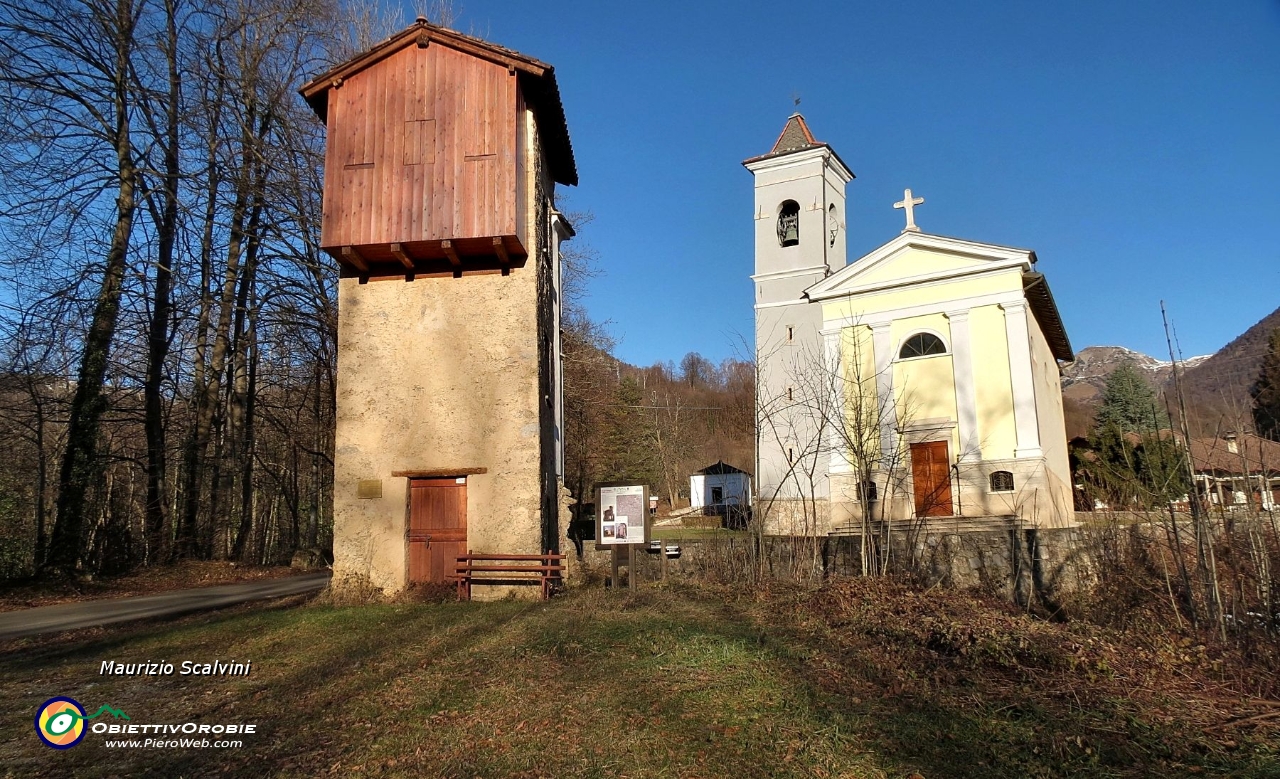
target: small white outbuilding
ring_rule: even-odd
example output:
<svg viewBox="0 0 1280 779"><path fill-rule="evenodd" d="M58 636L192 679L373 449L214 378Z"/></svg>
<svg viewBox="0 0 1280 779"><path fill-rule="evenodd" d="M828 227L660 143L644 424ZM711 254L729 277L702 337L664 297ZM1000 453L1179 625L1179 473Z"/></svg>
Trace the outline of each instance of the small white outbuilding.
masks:
<svg viewBox="0 0 1280 779"><path fill-rule="evenodd" d="M746 507L751 505L751 477L749 473L720 461L700 470L690 476L690 504L693 510L715 506L733 506Z"/></svg>

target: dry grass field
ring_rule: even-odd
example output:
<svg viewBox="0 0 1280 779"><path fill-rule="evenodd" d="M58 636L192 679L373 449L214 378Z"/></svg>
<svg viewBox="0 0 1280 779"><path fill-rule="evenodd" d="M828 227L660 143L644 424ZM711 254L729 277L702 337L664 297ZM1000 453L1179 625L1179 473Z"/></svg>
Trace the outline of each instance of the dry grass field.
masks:
<svg viewBox="0 0 1280 779"><path fill-rule="evenodd" d="M637 593L573 590L549 602L409 603L356 607L286 603L9 644L0 657L0 772L6 776L735 777L1052 777L1280 776L1280 701L1259 652L1203 645L1179 634L1043 621L991 599L883 580L844 580L817 590L783 587L748 592L693 585L646 586ZM32 729L36 707L56 694L74 697L91 713L106 703L127 713L132 723L256 723L237 748L109 748L97 733L64 752L43 746ZM101 676L101 662L216 660L253 661L249 677Z"/></svg>

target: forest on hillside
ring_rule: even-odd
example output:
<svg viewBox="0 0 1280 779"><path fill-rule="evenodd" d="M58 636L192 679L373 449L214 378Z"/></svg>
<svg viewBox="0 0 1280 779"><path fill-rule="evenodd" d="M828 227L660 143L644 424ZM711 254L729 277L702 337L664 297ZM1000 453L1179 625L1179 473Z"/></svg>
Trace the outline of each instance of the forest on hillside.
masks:
<svg viewBox="0 0 1280 779"><path fill-rule="evenodd" d="M0 576L24 575L44 566L64 571L112 571L178 558L230 558L258 562L285 560L294 548L324 545L330 529L336 265L318 249L324 128L294 91L305 78L364 44L357 19L326 0L272 0L268 3L113 0L105 3L0 1L0 84L9 110L0 141L0 228L4 233L0 379L4 402L0 484Z"/></svg>
<svg viewBox="0 0 1280 779"><path fill-rule="evenodd" d="M688 353L678 365L668 362L640 368L621 362L611 355L611 343L603 327L583 317L573 319L565 331L565 400L566 484L574 496L589 502L596 482L622 480L651 485L653 494L675 508L688 500L689 475L720 460L745 470L752 471L754 459L755 403L755 375L753 363L730 358L716 365L697 353Z"/></svg>

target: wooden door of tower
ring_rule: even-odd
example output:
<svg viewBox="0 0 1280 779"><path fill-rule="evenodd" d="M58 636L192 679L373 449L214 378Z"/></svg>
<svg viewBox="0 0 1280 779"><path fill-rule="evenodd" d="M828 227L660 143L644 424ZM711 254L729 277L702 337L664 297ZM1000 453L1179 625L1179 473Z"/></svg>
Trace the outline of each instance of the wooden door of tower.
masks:
<svg viewBox="0 0 1280 779"><path fill-rule="evenodd" d="M912 476L916 517L949 516L953 514L948 446L947 441L936 441L923 443L911 444Z"/></svg>
<svg viewBox="0 0 1280 779"><path fill-rule="evenodd" d="M409 583L432 582L444 584L455 571L458 556L467 554L466 479L462 478L415 478L410 481L410 513L407 537L409 564Z"/></svg>

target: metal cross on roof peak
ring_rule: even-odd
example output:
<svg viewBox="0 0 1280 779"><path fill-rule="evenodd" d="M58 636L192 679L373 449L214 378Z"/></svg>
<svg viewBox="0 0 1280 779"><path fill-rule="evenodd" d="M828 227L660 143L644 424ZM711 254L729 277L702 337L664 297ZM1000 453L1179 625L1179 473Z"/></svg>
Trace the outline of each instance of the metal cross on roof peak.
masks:
<svg viewBox="0 0 1280 779"><path fill-rule="evenodd" d="M912 198L912 192L909 188L904 190L904 200L893 204L895 209L904 209L906 217L906 226L903 232L920 232L920 228L915 224L913 207L925 203L924 197Z"/></svg>

